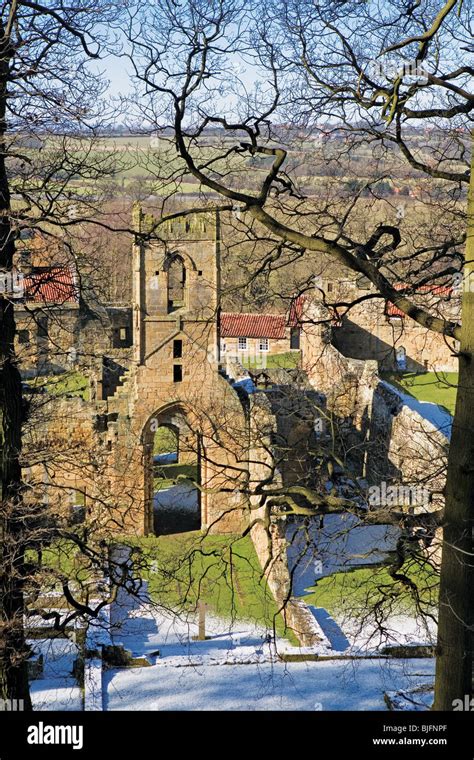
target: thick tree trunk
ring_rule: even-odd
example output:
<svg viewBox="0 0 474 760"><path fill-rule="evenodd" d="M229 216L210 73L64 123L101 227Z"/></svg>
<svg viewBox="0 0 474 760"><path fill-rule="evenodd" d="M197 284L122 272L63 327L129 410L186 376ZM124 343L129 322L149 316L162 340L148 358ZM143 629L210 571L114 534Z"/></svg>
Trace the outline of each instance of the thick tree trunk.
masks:
<svg viewBox="0 0 474 760"><path fill-rule="evenodd" d="M472 535L474 507L474 170L472 168L468 202L468 236L464 270L462 302L462 324L459 366L459 380L447 475L445 516L440 586L439 620L434 710L453 710L456 700L463 700L472 694L472 656L474 609L474 564Z"/></svg>
<svg viewBox="0 0 474 760"><path fill-rule="evenodd" d="M1 478L2 493L0 538L1 542L0 567L0 699L23 699L25 709L31 709L27 672L26 649L24 637L23 615L24 611L23 588L25 574L24 567L24 516L21 499L21 471L19 461L21 446L22 407L21 379L9 347L13 345L15 330L13 308L6 299L0 299L0 384L2 415L2 439Z"/></svg>
<svg viewBox="0 0 474 760"><path fill-rule="evenodd" d="M23 620L24 606L23 592L25 571L24 558L25 516L22 509L20 456L23 418L23 406L21 377L16 365L14 342L16 329L13 304L6 294L0 294L0 384L1 446L0 567L0 699L23 699L25 709L31 709L28 682ZM0 47L0 269L12 272L14 248L11 224L10 192L5 160L6 106L11 51L3 29L0 28L3 43Z"/></svg>

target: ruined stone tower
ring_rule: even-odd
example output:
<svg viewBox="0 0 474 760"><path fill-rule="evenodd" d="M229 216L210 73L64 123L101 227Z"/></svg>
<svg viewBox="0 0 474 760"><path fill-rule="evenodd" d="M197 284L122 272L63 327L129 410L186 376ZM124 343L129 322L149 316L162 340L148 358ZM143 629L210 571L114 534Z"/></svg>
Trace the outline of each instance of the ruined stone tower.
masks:
<svg viewBox="0 0 474 760"><path fill-rule="evenodd" d="M196 468L198 527L218 532L241 530L245 506L235 496L235 489L247 476L248 427L243 407L237 393L218 370L219 220L215 213L185 215L165 224L157 224L157 220L136 205L133 216L135 238L133 249L133 362L125 379L114 395L107 399L109 448L112 454L113 479L122 494L130 494L129 518L135 530L146 533L158 531L155 486L156 464L154 448L155 435L158 428L169 428L179 441L179 465L191 465ZM186 509L178 489L176 499L176 512Z"/></svg>
<svg viewBox="0 0 474 760"><path fill-rule="evenodd" d="M133 224L136 236L133 252L134 357L136 364L160 368L164 383L186 383L193 379L196 362L216 361L218 357L217 318L219 286L219 219L214 213L184 216L156 228L153 216L143 213L138 205L134 207ZM153 240L147 241L146 236L151 233Z"/></svg>

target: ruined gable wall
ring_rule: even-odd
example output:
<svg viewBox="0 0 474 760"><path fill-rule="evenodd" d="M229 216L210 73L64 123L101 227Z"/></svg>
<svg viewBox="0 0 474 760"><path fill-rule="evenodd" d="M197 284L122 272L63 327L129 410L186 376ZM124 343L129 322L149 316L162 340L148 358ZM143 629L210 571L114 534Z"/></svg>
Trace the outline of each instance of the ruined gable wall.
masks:
<svg viewBox="0 0 474 760"><path fill-rule="evenodd" d="M326 314L322 305L314 304L309 306L306 315L307 323L303 332L302 341L304 367L312 386L326 394L328 409L333 413L343 435L345 447L360 451L358 475L365 477L369 483L378 483L383 480L413 484L424 483L430 492L440 492L444 484L448 443L446 436L422 414L423 408L410 408L402 402L396 391L380 381L375 361L358 361L343 356L328 341L328 332L320 322ZM442 504L442 497L434 493L432 509Z"/></svg>

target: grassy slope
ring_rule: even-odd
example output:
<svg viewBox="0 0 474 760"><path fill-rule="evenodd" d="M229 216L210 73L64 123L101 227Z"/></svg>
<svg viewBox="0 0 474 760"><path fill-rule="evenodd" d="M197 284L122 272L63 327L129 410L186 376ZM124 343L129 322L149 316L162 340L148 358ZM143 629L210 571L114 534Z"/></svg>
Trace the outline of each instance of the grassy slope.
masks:
<svg viewBox="0 0 474 760"><path fill-rule="evenodd" d="M306 603L325 608L331 615L350 614L357 618L364 614L386 595L392 600L395 612L402 614L413 614L415 610L414 596L409 589L399 581L394 581L389 574L386 566L359 569L337 573L319 580L304 599ZM413 561L408 561L400 572L408 576L418 587L423 603L433 610L436 606L438 583L438 576L429 568L421 567Z"/></svg>
<svg viewBox="0 0 474 760"><path fill-rule="evenodd" d="M76 545L69 541L62 539L57 539L49 547L42 549L42 567L54 570L58 577L62 575L66 576L70 581L84 582L91 578L93 574L93 570L91 565L79 551ZM27 550L27 560L33 562L37 562L37 553L34 549Z"/></svg>
<svg viewBox="0 0 474 760"><path fill-rule="evenodd" d="M56 396L64 395L79 396L86 400L89 400L89 386L87 378L79 372L68 372L59 375L45 376L41 376L25 381L34 389L44 388L49 393Z"/></svg>
<svg viewBox="0 0 474 760"><path fill-rule="evenodd" d="M444 372L434 373L417 374L411 373L383 373L383 378L403 391L408 393L421 401L432 402L444 407L452 414L454 414L458 377L458 373L452 372L448 373Z"/></svg>
<svg viewBox="0 0 474 760"><path fill-rule="evenodd" d="M287 637L294 645L298 644L294 635L285 631L283 619L265 581L261 577L261 570L251 538L232 535L206 536L196 532L156 537L123 537L122 541L136 548L136 574L149 582L149 589L152 599L166 608L178 611L195 610L198 600L206 602L211 612L225 619L253 621L271 628L275 625L278 635ZM71 579L83 582L92 578L93 573L91 567L86 567L84 557L68 542L62 540L57 542L43 552L43 566L59 571ZM29 560L36 560L36 552L30 551Z"/></svg>
<svg viewBox="0 0 474 760"><path fill-rule="evenodd" d="M285 633L283 619L278 613L277 606L266 584L261 578L261 569L250 537L241 537L232 535L204 536L197 532L165 536L123 540L141 548L145 562L143 576L149 583L149 589L154 599L168 608L194 610L199 600L205 602L213 613L227 619L254 621L272 627L274 623L278 634L285 635L296 644L296 638Z"/></svg>

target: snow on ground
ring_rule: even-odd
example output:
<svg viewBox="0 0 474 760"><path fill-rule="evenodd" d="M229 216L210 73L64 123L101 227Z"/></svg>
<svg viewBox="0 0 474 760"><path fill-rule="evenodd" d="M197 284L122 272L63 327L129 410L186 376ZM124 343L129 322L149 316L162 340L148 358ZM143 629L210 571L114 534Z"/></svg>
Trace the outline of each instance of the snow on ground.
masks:
<svg viewBox="0 0 474 760"><path fill-rule="evenodd" d="M59 686L58 679L43 679L38 681L34 681L30 686L30 692L34 711L83 711L81 691L75 680L64 677Z"/></svg>
<svg viewBox="0 0 474 760"><path fill-rule="evenodd" d="M431 402L420 401L409 394L403 392L386 381L380 381L382 385L388 388L398 396L408 408L416 412L443 434L446 438L450 439L453 419L452 415L442 407L435 403Z"/></svg>
<svg viewBox="0 0 474 760"><path fill-rule="evenodd" d="M35 651L44 656L44 666L43 677L32 682L30 688L34 710L62 710L67 711L82 710L82 698L81 691L72 673L74 661L78 655L78 647L67 639L58 638L54 639L37 639L28 641Z"/></svg>
<svg viewBox="0 0 474 760"><path fill-rule="evenodd" d="M287 554L289 566L293 573L293 595L304 598L308 588L313 587L320 578L359 567L379 564L386 559L387 553L394 550L399 532L394 526L363 525L356 516L349 514L325 515L321 526L318 519L303 529L300 521L289 523L286 536L289 543ZM428 621L427 628L414 618L403 615L394 615L384 622L384 632L380 633L375 624L367 622L362 625L342 611L333 618L324 608L309 606L313 615L330 642L335 652L358 653L374 652L388 644L434 643L436 633L433 621Z"/></svg>
<svg viewBox="0 0 474 760"><path fill-rule="evenodd" d="M195 641L198 630L196 616L181 617L135 600L123 595L121 608L113 613L113 643L123 645L135 656L146 656L151 666L135 668L113 668L103 672L102 705L107 710L385 710L384 692L409 691L432 682L434 673L434 661L429 659L394 660L384 658L295 662L282 662L277 655L319 651L295 647L280 639L274 645L269 639L267 629L252 623L237 621L232 622L206 616L206 641ZM45 654L45 677L32 683L32 696L35 709L64 710L81 710L81 693L70 673L78 648L67 639L33 641L36 650ZM101 709L99 697L94 708Z"/></svg>
<svg viewBox="0 0 474 760"><path fill-rule="evenodd" d="M436 641L436 626L433 620L427 620L425 624L421 621L409 616L400 614L391 616L383 622L383 632L376 626L374 622L366 623L361 627L357 620L346 620L337 614L336 619L343 628L353 652L375 652L386 646L401 645L434 645Z"/></svg>
<svg viewBox="0 0 474 760"><path fill-rule="evenodd" d="M387 691L387 697L391 704L393 710L402 711L426 711L431 709L434 701L434 686L430 684L421 684L409 690L399 690L396 692Z"/></svg>
<svg viewBox="0 0 474 760"><path fill-rule="evenodd" d="M395 526L365 525L354 515L346 513L325 515L321 525L319 520L313 520L308 527L303 529L300 521L289 522L286 534L289 545L287 554L290 570L294 572L293 579L293 595L298 596L304 595L306 589L313 586L317 579L341 571L370 564L378 564L385 560L388 552L395 550L399 531Z"/></svg>
<svg viewBox="0 0 474 760"><path fill-rule="evenodd" d="M134 605L134 600L127 601L122 594L121 621L116 611L114 617L113 642L122 644L135 656L146 655L158 667L187 667L193 664L205 663L211 665L222 663L259 662L274 658L275 654L274 646L268 643L270 631L264 627L253 623L237 621L232 622L206 615L206 634L209 638L204 641L197 641L198 625L195 614L179 616L171 612L165 612L157 609L151 604Z"/></svg>
<svg viewBox="0 0 474 760"><path fill-rule="evenodd" d="M147 653L153 666L133 669L111 669L104 673L104 709L117 710L385 710L383 692L407 689L432 680L434 665L432 660L392 660L380 659L352 661L282 662L277 659L274 647L266 641L266 630L244 623L235 622L233 626L221 620L211 619L207 622L208 640L201 642L191 640L197 632L197 623L161 613L148 607L132 611L115 638L135 655ZM278 651L302 652L279 640L277 644Z"/></svg>
<svg viewBox="0 0 474 760"><path fill-rule="evenodd" d="M308 606L331 645L334 653L356 656L379 653L384 647L398 645L406 646L421 645L434 645L436 641L436 626L433 620L422 621L411 616L399 614L390 616L383 620L382 628L372 620L361 622L347 615L342 611L332 617L323 607Z"/></svg>
<svg viewBox="0 0 474 760"><path fill-rule="evenodd" d="M154 510L167 510L172 509L176 512L196 512L199 506L198 495L198 491L195 487L188 483L183 483L159 490L154 493Z"/></svg>
<svg viewBox="0 0 474 760"><path fill-rule="evenodd" d="M325 710L385 710L384 691L410 687L433 678L434 664L429 660L392 661L384 660L363 660L353 664L347 661L284 663L279 662L250 665L229 665L220 667L198 666L186 668L170 668L165 671L155 666L130 670L109 670L105 676L106 699L104 709L111 710Z"/></svg>
<svg viewBox="0 0 474 760"><path fill-rule="evenodd" d="M307 649L292 646L287 640L279 639L273 644L267 628L248 622L223 620L206 615L206 641L197 641L198 626L196 615L183 616L157 609L148 602L139 602L121 590L108 616L89 629L88 644L108 643L121 644L136 657L147 657L150 667L108 669L103 672L102 695L94 694L94 709L118 710L385 710L384 693L409 693L431 683L434 677L434 659L393 659L359 656L376 653L383 644L434 643L434 630L421 628L414 619L398 615L384 624L389 633L381 637L373 625L366 623L361 630L358 621L338 616L334 619L322 608L310 608L331 644L333 655L359 655L357 659L338 659L322 661L282 662L279 654L329 654L326 645ZM396 529L380 526L358 526L357 518L351 515L329 515L309 527L309 549L302 543L304 536L297 523L289 523L289 566L294 570L295 594L303 596L317 578L345 569L382 561L396 543ZM75 654L74 645L64 639L51 642L35 642L37 649L47 648L45 678L32 683L33 701L37 709L81 709L80 692L70 675Z"/></svg>
<svg viewBox="0 0 474 760"><path fill-rule="evenodd" d="M173 464L178 462L178 454L175 450L175 452L170 452L154 455L153 459L153 463L162 465Z"/></svg>

